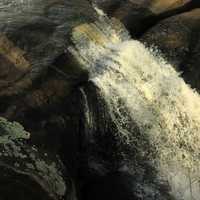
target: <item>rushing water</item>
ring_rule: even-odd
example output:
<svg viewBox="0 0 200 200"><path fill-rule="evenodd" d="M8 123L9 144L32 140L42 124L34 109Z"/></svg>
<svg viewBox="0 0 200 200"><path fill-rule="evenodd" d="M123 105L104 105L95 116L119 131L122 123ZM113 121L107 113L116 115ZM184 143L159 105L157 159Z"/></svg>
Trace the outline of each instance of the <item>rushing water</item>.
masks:
<svg viewBox="0 0 200 200"><path fill-rule="evenodd" d="M200 129L200 98L198 94L190 88L173 68L173 67L158 56L156 52L146 48L143 44L135 40L131 40L126 32L122 29L115 30L116 24L112 25L105 23L105 18L102 22L97 22L96 24L84 25L77 27L74 31L73 40L76 45L71 51L83 66L87 67L90 73L90 80L100 89L100 94L105 101L109 109L108 111L113 121L119 130L116 137L124 143L130 146L136 143L142 144L142 137L147 138L152 148L147 150L149 153L144 152L146 159L151 161L158 171L158 175L162 180L167 180L171 188L172 194L177 200L182 199L186 200L199 199L200 188L199 179ZM142 136L138 138L132 130L131 124L138 127Z"/></svg>

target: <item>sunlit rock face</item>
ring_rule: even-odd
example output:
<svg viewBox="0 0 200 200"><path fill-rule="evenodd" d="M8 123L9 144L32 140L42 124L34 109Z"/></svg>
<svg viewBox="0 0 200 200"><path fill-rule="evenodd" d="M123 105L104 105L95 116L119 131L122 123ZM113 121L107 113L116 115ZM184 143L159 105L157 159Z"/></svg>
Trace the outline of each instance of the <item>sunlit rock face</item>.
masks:
<svg viewBox="0 0 200 200"><path fill-rule="evenodd" d="M93 86L82 88L85 95L85 122L87 125L86 133L89 138L88 146L90 146L87 163L89 178L96 175L104 177L115 172L126 172L133 176L132 183L134 186L129 198L160 199L168 199L187 200L198 199L199 193L199 168L200 138L198 133L200 128L199 108L200 96L187 85L171 65L167 64L164 60L151 49L146 49L142 43L130 39L128 35L122 27L121 31L115 29L115 23L104 18L94 24L86 24L75 28L72 37L75 48L68 48L79 62L81 66L87 68L90 73L90 81ZM107 144L103 142L110 138L111 143ZM98 95L94 98L91 91ZM103 123L102 128L100 123L106 121L109 123ZM107 23L107 26L101 25ZM107 109L106 115L104 110Z"/></svg>
<svg viewBox="0 0 200 200"><path fill-rule="evenodd" d="M0 156L0 167L1 171L0 176L0 185L1 199L9 199L26 200L30 199L53 200L58 200L63 199L65 195L70 197L72 186L70 180L66 176L64 181L64 176L65 170L62 163L56 155L49 155L45 152L41 152L37 147L29 144L30 134L24 130L22 126L16 122L11 123L4 119L5 118L0 118L0 147L1 151Z"/></svg>

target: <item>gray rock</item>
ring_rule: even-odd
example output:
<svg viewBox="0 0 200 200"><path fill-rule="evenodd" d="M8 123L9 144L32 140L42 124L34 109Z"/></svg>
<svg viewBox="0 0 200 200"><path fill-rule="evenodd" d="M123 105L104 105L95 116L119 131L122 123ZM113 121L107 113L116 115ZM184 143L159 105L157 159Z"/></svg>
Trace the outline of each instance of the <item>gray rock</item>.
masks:
<svg viewBox="0 0 200 200"><path fill-rule="evenodd" d="M34 199L57 200L64 199L65 196L71 195L72 183L68 177L67 179L65 169L58 156L46 153L47 152L42 151L35 146L29 144L30 134L24 130L22 126L19 123L15 122L12 123L3 118L0 118L0 167L1 171L0 175L1 193L1 198L5 199L9 199L13 198L22 200L29 199Z"/></svg>
<svg viewBox="0 0 200 200"><path fill-rule="evenodd" d="M106 0L102 1L95 1L97 6L104 10L109 15L118 19L123 23L130 32L133 37L138 37L142 35L147 30L156 24L160 21L164 19L192 9L200 6L199 1L186 0L182 1L176 0L152 0L154 1L146 0L139 1L135 0L123 0L119 1Z"/></svg>

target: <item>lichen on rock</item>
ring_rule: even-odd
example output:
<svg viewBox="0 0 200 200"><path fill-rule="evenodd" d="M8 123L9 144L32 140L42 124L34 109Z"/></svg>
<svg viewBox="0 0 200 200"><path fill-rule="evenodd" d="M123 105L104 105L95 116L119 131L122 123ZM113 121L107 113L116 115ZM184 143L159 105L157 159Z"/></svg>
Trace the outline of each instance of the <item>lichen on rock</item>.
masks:
<svg viewBox="0 0 200 200"><path fill-rule="evenodd" d="M19 123L15 122L12 123L3 118L0 118L0 168L7 168L12 171L7 173L16 173L17 175L18 187L23 187L23 185L27 183L27 188L31 187L32 183L38 186L35 192L38 190L42 191L37 195L41 198L54 199L62 199L65 195L67 191L67 187L64 178L64 167L57 155L48 156L48 154L44 152L40 152L38 148L29 144L28 141L30 137L30 134L24 130L24 129ZM6 183L8 188L12 185L12 180L7 180L8 182ZM24 174L28 178L25 180L23 179ZM7 195L6 193L1 195ZM68 178L69 183L70 185L70 181ZM13 187L14 192L15 194L15 190ZM0 177L2 176L0 173Z"/></svg>

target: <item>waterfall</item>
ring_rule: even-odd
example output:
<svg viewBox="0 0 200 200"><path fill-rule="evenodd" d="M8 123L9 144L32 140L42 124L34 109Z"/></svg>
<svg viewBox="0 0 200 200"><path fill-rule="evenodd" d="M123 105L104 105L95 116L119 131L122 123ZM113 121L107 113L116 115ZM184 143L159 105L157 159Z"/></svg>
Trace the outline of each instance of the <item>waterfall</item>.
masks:
<svg viewBox="0 0 200 200"><path fill-rule="evenodd" d="M100 21L93 24L85 24L75 28L72 38L75 47L68 48L79 62L82 67L87 68L90 74L90 80L99 88L100 94L107 104L109 114L118 129L116 136L122 143L130 147L137 145L138 152L155 166L158 172L158 176L162 181L167 181L171 189L171 194L178 200L188 200L199 199L200 187L199 180L200 182L199 171L200 161L199 157L200 153L200 96L188 86L171 65L164 61L154 50L148 49L141 43L135 40L131 40L128 34L123 27L118 24L115 20L111 23L105 16ZM148 141L151 149L142 149L143 139ZM140 132L135 132L133 125L138 128Z"/></svg>

